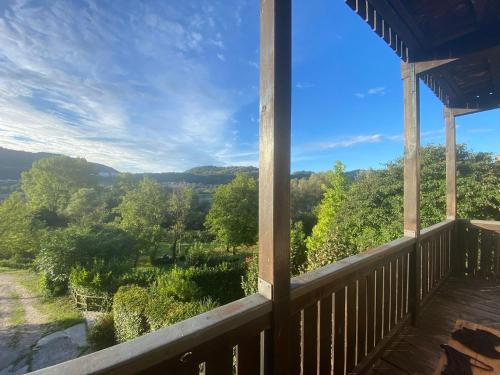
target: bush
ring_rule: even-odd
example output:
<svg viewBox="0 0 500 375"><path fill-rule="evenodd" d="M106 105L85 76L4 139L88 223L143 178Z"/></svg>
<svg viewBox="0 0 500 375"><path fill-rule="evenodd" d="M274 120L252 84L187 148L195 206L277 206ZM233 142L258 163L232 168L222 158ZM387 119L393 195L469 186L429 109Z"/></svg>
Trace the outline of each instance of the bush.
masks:
<svg viewBox="0 0 500 375"><path fill-rule="evenodd" d="M115 325L116 340L119 342L124 342L139 336L150 331L144 314L144 309L149 303L149 296L146 289L136 286L121 286L118 290L113 299L113 314Z"/></svg>
<svg viewBox="0 0 500 375"><path fill-rule="evenodd" d="M106 313L101 316L94 324L89 330L88 338L93 350L101 350L116 344L115 332L113 314L111 313Z"/></svg>
<svg viewBox="0 0 500 375"><path fill-rule="evenodd" d="M193 280L194 268L182 269L184 268L174 267L167 273L159 276L155 284L154 289L159 293L175 299L179 301L187 301L199 298L199 290L197 285Z"/></svg>
<svg viewBox="0 0 500 375"><path fill-rule="evenodd" d="M197 301L185 302L177 301L167 295L159 294L154 294L152 297L145 310L146 319L152 331L171 325L210 310L218 306L217 304L209 298L201 301Z"/></svg>
<svg viewBox="0 0 500 375"><path fill-rule="evenodd" d="M78 227L73 226L65 229L56 230L45 236L41 242L41 251L37 258L37 265L47 279L47 284L49 288L52 284L67 285L72 268L80 266L86 269L93 269L97 263L101 269L118 277L132 267L131 256L134 252L133 241L124 231L110 226Z"/></svg>
<svg viewBox="0 0 500 375"><path fill-rule="evenodd" d="M253 257L246 257L246 273L241 278L241 286L246 296L257 293L258 289L258 256L254 255Z"/></svg>
<svg viewBox="0 0 500 375"><path fill-rule="evenodd" d="M55 280L47 275L48 274L43 273L39 281L40 285L40 289L45 297L53 297L62 295L66 293L67 289L67 282L59 280Z"/></svg>
<svg viewBox="0 0 500 375"><path fill-rule="evenodd" d="M127 272L120 276L119 285L135 285L143 287L147 287L155 283L158 277L159 277L165 273L163 270L155 267L148 267L150 268L141 269L135 268Z"/></svg>
<svg viewBox="0 0 500 375"><path fill-rule="evenodd" d="M243 297L244 296L244 292L241 286L241 279L245 272L245 266L241 263L229 263L225 262L218 265L209 267L208 266L192 268L192 280L195 282L199 289L199 295L205 297L210 297L219 304L225 304Z"/></svg>

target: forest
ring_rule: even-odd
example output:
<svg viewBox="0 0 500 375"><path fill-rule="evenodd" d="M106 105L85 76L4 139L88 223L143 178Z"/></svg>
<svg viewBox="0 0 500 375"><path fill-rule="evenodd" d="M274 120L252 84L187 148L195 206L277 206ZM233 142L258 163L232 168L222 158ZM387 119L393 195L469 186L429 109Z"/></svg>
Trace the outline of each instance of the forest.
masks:
<svg viewBox="0 0 500 375"><path fill-rule="evenodd" d="M51 156L33 162L30 169L22 173L19 187L0 204L0 267L25 268L37 274L46 298L69 294L78 307L102 312L102 316L91 332L91 339L97 349L128 340L211 309L256 291L257 278L258 176L254 167L239 173L225 183L210 188L210 199L206 200L206 189L186 183L165 186L153 175L118 174L110 183L102 184L94 165L85 160L59 156ZM346 173L344 165L338 160L328 172L296 174L291 181L291 276L303 273L400 237L403 231L403 164L400 158L386 164L383 168ZM464 218L500 220L500 164L491 153L476 153L461 144L457 157L458 216ZM422 148L421 203L422 229L445 219L445 150L443 146L429 145Z"/></svg>

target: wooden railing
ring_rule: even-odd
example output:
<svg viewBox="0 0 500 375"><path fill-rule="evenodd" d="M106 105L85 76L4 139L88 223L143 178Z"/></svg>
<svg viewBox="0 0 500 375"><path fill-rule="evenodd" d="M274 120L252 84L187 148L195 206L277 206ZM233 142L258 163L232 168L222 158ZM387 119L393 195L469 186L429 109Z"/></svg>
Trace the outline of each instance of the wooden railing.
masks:
<svg viewBox="0 0 500 375"><path fill-rule="evenodd" d="M480 277L488 279L500 279L500 222L496 221L466 220L459 220L457 224L458 233L457 238L457 263L456 267L457 273L471 277Z"/></svg>
<svg viewBox="0 0 500 375"><path fill-rule="evenodd" d="M272 303L263 296L256 294L215 309L187 320L121 344L54 366L34 372L34 374L69 374L73 375L86 374L164 374L171 375L198 374L202 373L207 375L258 374L260 370L260 334L269 328L272 308Z"/></svg>
<svg viewBox="0 0 500 375"><path fill-rule="evenodd" d="M418 275L416 283L417 289L417 301L420 306L424 304L441 283L451 273L451 261L455 235L455 221L448 220L422 230L419 243L419 251L417 254L417 267L416 271Z"/></svg>
<svg viewBox="0 0 500 375"><path fill-rule="evenodd" d="M371 365L404 324L416 319L419 309L452 271L473 275L498 276L500 267L499 233L500 223L473 221L469 222L448 220L423 230L419 239L405 237L292 279L291 285L291 326L290 330L291 374L328 374L361 373ZM205 374L263 374L264 365L262 338L264 333L271 327L272 302L258 293L182 322L119 345L40 371L35 374Z"/></svg>

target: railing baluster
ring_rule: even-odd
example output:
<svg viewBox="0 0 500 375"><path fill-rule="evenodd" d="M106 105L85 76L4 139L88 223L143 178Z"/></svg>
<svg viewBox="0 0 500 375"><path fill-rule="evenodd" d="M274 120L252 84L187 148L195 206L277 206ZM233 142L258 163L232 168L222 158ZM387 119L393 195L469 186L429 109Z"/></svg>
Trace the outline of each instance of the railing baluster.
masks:
<svg viewBox="0 0 500 375"><path fill-rule="evenodd" d="M397 267L396 260L390 262L390 311L389 330L396 324L397 298L396 300L397 294Z"/></svg>
<svg viewBox="0 0 500 375"><path fill-rule="evenodd" d="M385 337L390 329L390 306L391 302L390 297L390 265L388 262L384 267L383 276L384 274L383 291L383 296L384 300L383 307L384 312L383 313L383 332L382 336Z"/></svg>
<svg viewBox="0 0 500 375"><path fill-rule="evenodd" d="M355 281L348 284L347 289L347 324L346 347L346 371L348 372L353 369L356 363L356 329L357 331L356 321L357 313L356 315L357 305L357 285L356 281Z"/></svg>
<svg viewBox="0 0 500 375"><path fill-rule="evenodd" d="M237 354L238 352L237 361L238 375L260 375L260 333L249 339L244 341L238 345Z"/></svg>
<svg viewBox="0 0 500 375"><path fill-rule="evenodd" d="M345 287L335 292L335 302L334 327L335 331L334 338L334 375L340 375L344 374L345 354Z"/></svg>
<svg viewBox="0 0 500 375"><path fill-rule="evenodd" d="M374 318L375 310L375 272L371 271L366 277L367 289L366 294L367 292L367 340L366 338L367 353L370 353L374 346L374 342L375 338L374 336L375 332L375 316Z"/></svg>
<svg viewBox="0 0 500 375"><path fill-rule="evenodd" d="M384 268L380 267L376 269L376 285L375 308L375 344L376 346L381 339L382 335L382 324L383 298L383 269Z"/></svg>
<svg viewBox="0 0 500 375"><path fill-rule="evenodd" d="M303 350L303 375L316 375L317 371L318 361L317 363L318 355L318 304L317 302L309 306L304 309Z"/></svg>
<svg viewBox="0 0 500 375"><path fill-rule="evenodd" d="M332 340L333 336L332 327L332 322L333 318L332 311L333 300L332 299L332 294L320 300L320 365L319 374L330 374L332 369Z"/></svg>
<svg viewBox="0 0 500 375"><path fill-rule="evenodd" d="M366 340L367 334L366 330L367 322L367 294L366 296L367 288L367 277L361 277L358 281L358 295L357 326L358 327L357 334L357 364L364 358L366 351Z"/></svg>
<svg viewBox="0 0 500 375"><path fill-rule="evenodd" d="M291 375L301 375L301 362L302 357L301 352L301 317L302 313L300 311L292 315L290 325L291 332L290 333L290 360L291 362L290 367Z"/></svg>
<svg viewBox="0 0 500 375"><path fill-rule="evenodd" d="M226 345L219 349L212 355L207 359L206 363L205 374L208 375L233 375L233 346Z"/></svg>

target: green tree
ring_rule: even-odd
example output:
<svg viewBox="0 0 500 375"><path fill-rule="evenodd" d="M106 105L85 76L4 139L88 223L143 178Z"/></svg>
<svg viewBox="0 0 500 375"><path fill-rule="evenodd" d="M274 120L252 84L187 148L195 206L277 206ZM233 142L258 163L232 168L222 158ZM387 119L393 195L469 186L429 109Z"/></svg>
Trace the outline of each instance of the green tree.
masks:
<svg viewBox="0 0 500 375"><path fill-rule="evenodd" d="M298 275L304 271L306 267L307 257L306 237L303 228L302 222L296 222L292 223L290 235L290 254L291 272L292 276Z"/></svg>
<svg viewBox="0 0 500 375"><path fill-rule="evenodd" d="M231 246L234 251L237 246L244 245L252 245L256 243L258 227L258 187L255 179L247 174L237 174L234 180L228 184L217 187L214 193L212 207L206 219L206 225L210 232L215 235L218 241L226 246L228 250Z"/></svg>
<svg viewBox="0 0 500 375"><path fill-rule="evenodd" d="M95 168L84 159L65 157L67 156L59 156L39 160L33 163L32 168L28 171L22 173L21 186L28 199L29 204L35 208L45 208L53 212L62 212L67 206L72 194L82 188L92 188L97 186L97 174Z"/></svg>
<svg viewBox="0 0 500 375"><path fill-rule="evenodd" d="M13 193L4 201L0 205L0 259L11 259L16 263L23 265L31 262L38 252L41 233L44 226L42 222L36 219L34 212L30 209L21 193Z"/></svg>
<svg viewBox="0 0 500 375"><path fill-rule="evenodd" d="M81 188L71 195L71 197L65 210L65 214L69 217L71 221L80 225L92 225L105 223L109 217L110 213L103 192L94 188Z"/></svg>
<svg viewBox="0 0 500 375"><path fill-rule="evenodd" d="M165 218L167 199L164 190L160 184L154 180L147 177L140 181L138 185L127 192L119 205L115 210L121 217L119 223L119 227L131 234L139 242L138 251L136 255L135 263L136 265L140 255L151 251L156 252L163 234L162 225Z"/></svg>
<svg viewBox="0 0 500 375"><path fill-rule="evenodd" d="M314 226L317 221L315 211L323 197L323 188L328 182L328 173L314 173L306 178L295 178L291 180L291 217L293 222L303 222L303 229L306 235L310 235Z"/></svg>
<svg viewBox="0 0 500 375"><path fill-rule="evenodd" d="M333 227L337 224L337 214L346 194L347 188L347 181L344 174L345 170L345 166L338 160L333 169L327 173L327 182L324 186L324 196L318 208L318 220L313 229L312 234L307 240L308 257L315 258L314 253L324 249L323 245L329 241L329 237ZM314 262L308 262L315 265ZM334 251L335 249L330 249Z"/></svg>
<svg viewBox="0 0 500 375"><path fill-rule="evenodd" d="M115 277L131 268L131 255L135 253L135 241L131 236L121 229L109 225L88 227L76 226L71 226L67 228L54 230L45 234L41 240L40 252L36 260L37 266L44 276L45 288L50 292L61 292L65 290L72 269L78 266L88 270L95 269L97 264L100 273L105 274L109 272Z"/></svg>
<svg viewBox="0 0 500 375"><path fill-rule="evenodd" d="M172 249L173 261L176 262L177 252L177 244L179 240L185 232L188 215L191 207L193 196L193 190L185 185L181 185L173 189L168 200L168 214L170 221L170 226L169 228L173 236Z"/></svg>

